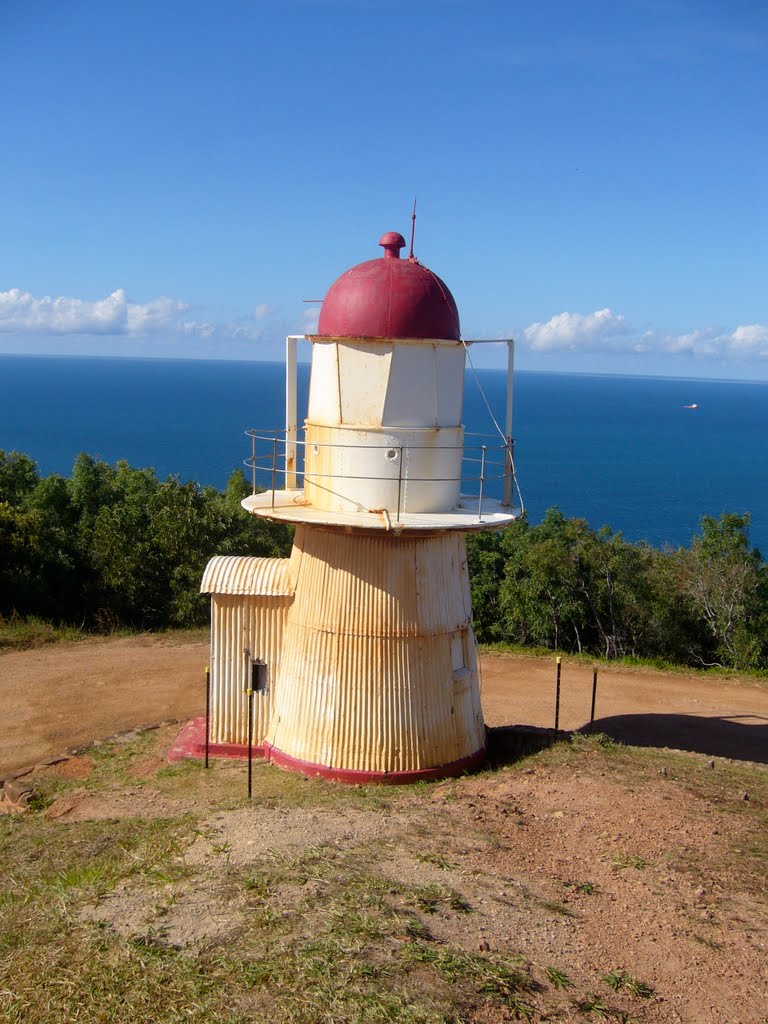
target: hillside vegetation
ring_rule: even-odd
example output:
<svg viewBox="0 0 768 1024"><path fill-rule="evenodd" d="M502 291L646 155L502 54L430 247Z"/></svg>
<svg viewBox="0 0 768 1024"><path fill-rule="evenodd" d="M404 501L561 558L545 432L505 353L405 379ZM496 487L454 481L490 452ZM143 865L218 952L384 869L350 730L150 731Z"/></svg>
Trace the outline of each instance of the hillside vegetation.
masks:
<svg viewBox="0 0 768 1024"><path fill-rule="evenodd" d="M748 542L749 516L725 513L718 520L705 516L689 547L666 551L628 541L607 527L595 532L584 520L565 517L551 508L538 526L522 520L501 531L467 537L476 633L479 642L524 645L609 658L643 658L696 667L717 666L740 669L768 668L768 566ZM241 471L233 473L224 491L171 477L160 481L152 469L136 469L121 461L113 466L82 453L75 461L71 477L41 476L34 461L24 454L0 452L0 614L7 622L34 618L103 632L122 627L157 629L203 625L208 619L208 600L198 590L204 566L213 553L284 557L291 547L290 529L244 514L239 502L251 490Z"/></svg>
<svg viewBox="0 0 768 1024"><path fill-rule="evenodd" d="M239 502L251 491L241 471L233 473L224 492L173 477L160 481L152 469L136 469L121 461L113 466L82 453L76 458L71 477L40 476L35 463L24 454L0 452L0 616L34 616L102 631L121 626L154 629L204 624L209 614L208 597L199 593L202 571L212 554L277 556L289 554L291 539L287 528L244 514Z"/></svg>
<svg viewBox="0 0 768 1024"><path fill-rule="evenodd" d="M765 668L768 664L768 569L759 552L749 546L749 516L725 513L718 519L702 517L699 532L688 547L660 550L644 543L630 543L606 526L596 532L582 519L568 519L553 507L536 527L522 519L501 532L475 535L468 544L475 628L478 640L487 643L513 643L606 657L647 659L694 667Z"/></svg>

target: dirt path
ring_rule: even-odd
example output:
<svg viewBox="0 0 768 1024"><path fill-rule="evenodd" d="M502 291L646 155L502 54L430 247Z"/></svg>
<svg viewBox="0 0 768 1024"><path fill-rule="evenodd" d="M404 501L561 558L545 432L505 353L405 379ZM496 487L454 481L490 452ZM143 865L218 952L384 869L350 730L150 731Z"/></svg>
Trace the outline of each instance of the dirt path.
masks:
<svg viewBox="0 0 768 1024"><path fill-rule="evenodd" d="M3 710L0 732L0 771L31 765L42 758L123 731L169 719L185 719L204 710L204 672L208 655L208 642L180 642L163 638L142 637L50 646L0 655L0 706Z"/></svg>
<svg viewBox="0 0 768 1024"><path fill-rule="evenodd" d="M598 678L595 729L618 740L639 745L691 750L713 755L768 763L768 688L764 684L674 673L600 667ZM482 659L482 700L487 725L519 724L553 727L554 721L556 674L555 658L534 658L517 655L487 654ZM560 728L578 730L589 723L592 688L592 667L563 661L561 680Z"/></svg>
<svg viewBox="0 0 768 1024"><path fill-rule="evenodd" d="M204 670L208 657L208 642L143 637L55 646L0 655L0 706L3 710L0 732L0 772L32 764L44 757L124 730L169 719L187 719L204 709ZM600 670L597 704L597 727L618 739L656 746L668 746L768 763L768 688L741 683L656 672L605 669ZM482 659L484 712L489 725L526 724L552 726L554 713L555 661L515 655L487 654ZM563 729L579 728L589 720L592 674L589 667L563 662L560 724Z"/></svg>

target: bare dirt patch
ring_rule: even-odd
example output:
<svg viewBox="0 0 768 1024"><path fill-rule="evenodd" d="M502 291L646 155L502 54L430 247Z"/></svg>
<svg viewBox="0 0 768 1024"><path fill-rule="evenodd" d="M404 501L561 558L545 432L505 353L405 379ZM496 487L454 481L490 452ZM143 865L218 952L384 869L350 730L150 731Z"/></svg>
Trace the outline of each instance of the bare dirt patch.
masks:
<svg viewBox="0 0 768 1024"><path fill-rule="evenodd" d="M55 764L44 766L38 769L38 773L42 778L49 777L76 780L85 780L89 778L94 768L93 759L88 755L80 755L67 758Z"/></svg>
<svg viewBox="0 0 768 1024"><path fill-rule="evenodd" d="M611 778L607 764L596 769L582 763L576 770L550 766L467 784L472 822L482 825L494 841L491 847L475 849L468 859L484 873L523 885L537 902L514 920L491 911L490 916L498 942L517 942L546 961L569 964L573 979L588 987L591 974L618 969L649 980L661 997L642 1019L665 1021L763 1021L768 1000L768 908L764 900L752 903L733 891L728 865L735 849L751 834L756 839L761 826L744 821L684 787L657 776ZM740 797L733 786L731 812Z"/></svg>
<svg viewBox="0 0 768 1024"><path fill-rule="evenodd" d="M45 812L45 816L50 819L65 820L69 822L82 821L105 821L129 818L163 818L183 814L187 808L183 801L161 796L138 789L127 788L121 791L102 793L79 789L71 791L55 799Z"/></svg>
<svg viewBox="0 0 768 1024"><path fill-rule="evenodd" d="M95 740L167 719L187 719L204 707L204 672L208 654L208 642L194 641L175 642L172 638L147 636L58 645L25 651L13 651L0 654L0 706L2 710L2 729L0 733L0 771L18 769L69 748L87 745Z"/></svg>

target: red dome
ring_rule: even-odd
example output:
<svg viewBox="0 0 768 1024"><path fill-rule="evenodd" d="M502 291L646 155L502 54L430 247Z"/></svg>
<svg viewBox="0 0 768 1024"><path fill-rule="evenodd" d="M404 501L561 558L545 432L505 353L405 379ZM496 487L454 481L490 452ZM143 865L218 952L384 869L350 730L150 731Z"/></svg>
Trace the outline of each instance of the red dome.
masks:
<svg viewBox="0 0 768 1024"><path fill-rule="evenodd" d="M399 258L399 250L405 246L405 240L397 232L387 232L378 243L385 248L385 257L364 262L353 267L340 276L330 288L322 304L317 331L318 335L334 337L348 337L460 339L459 315L453 296L442 280L412 257L404 260Z"/></svg>

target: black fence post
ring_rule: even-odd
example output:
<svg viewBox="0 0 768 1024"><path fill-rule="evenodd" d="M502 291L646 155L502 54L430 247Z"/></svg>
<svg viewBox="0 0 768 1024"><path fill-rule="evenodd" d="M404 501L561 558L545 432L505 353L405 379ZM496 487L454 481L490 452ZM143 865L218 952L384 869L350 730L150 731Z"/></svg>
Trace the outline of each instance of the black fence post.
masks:
<svg viewBox="0 0 768 1024"><path fill-rule="evenodd" d="M597 666L593 670L593 678L591 703L590 722L588 731L590 735L592 734L595 716L596 698L598 671Z"/></svg>
<svg viewBox="0 0 768 1024"><path fill-rule="evenodd" d="M253 738L253 699L254 691L252 687L247 690L248 698L248 798L252 799L252 760Z"/></svg>
<svg viewBox="0 0 768 1024"><path fill-rule="evenodd" d="M559 731L560 691L561 693L561 658L559 655L556 660L557 669L556 672L556 688L555 711L554 728L556 736Z"/></svg>
<svg viewBox="0 0 768 1024"><path fill-rule="evenodd" d="M206 667L205 671L206 689L205 733L205 768L209 768L209 754L210 732L210 668Z"/></svg>

